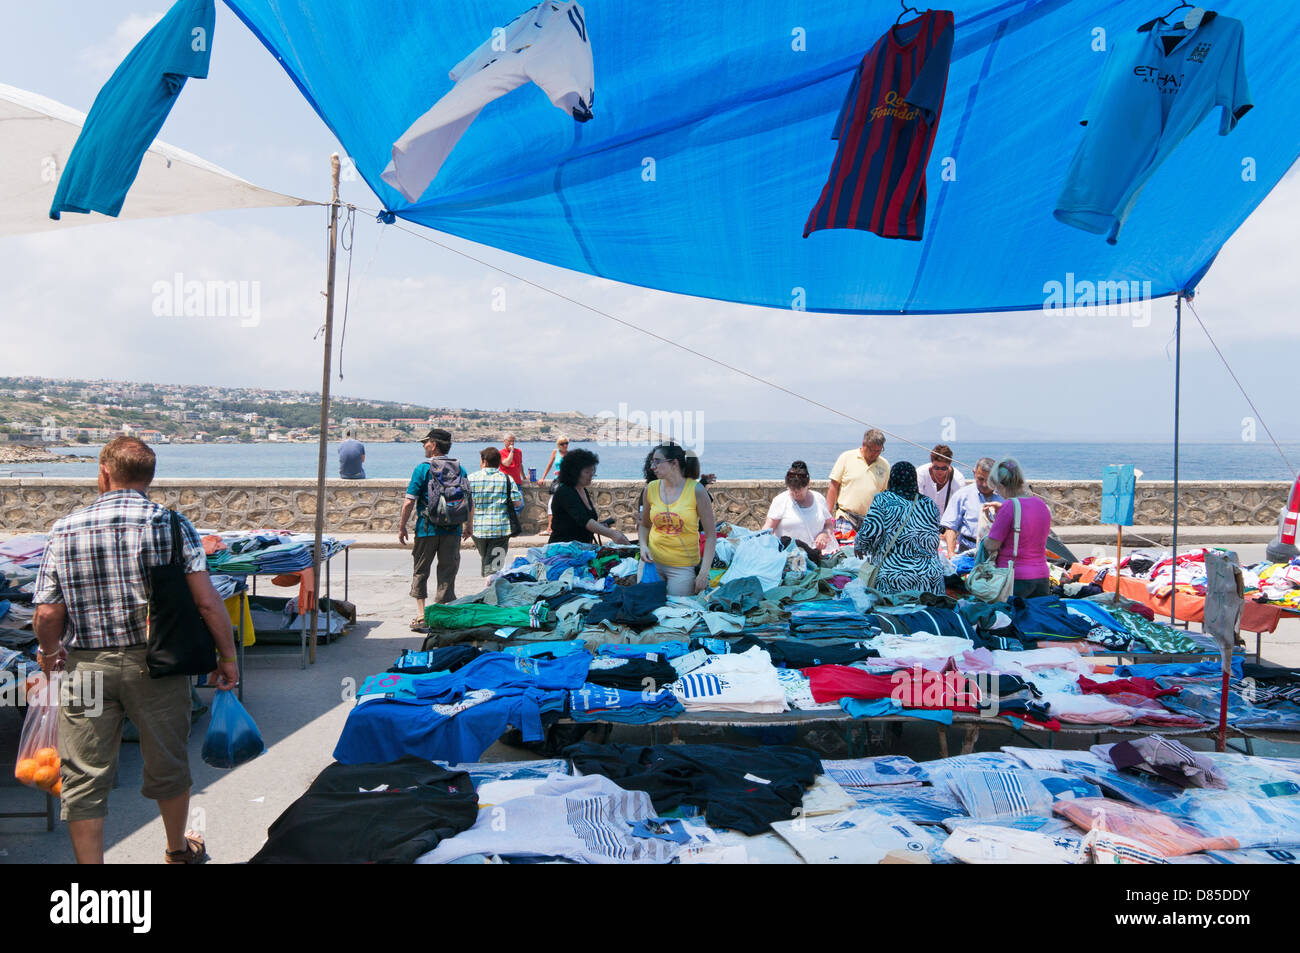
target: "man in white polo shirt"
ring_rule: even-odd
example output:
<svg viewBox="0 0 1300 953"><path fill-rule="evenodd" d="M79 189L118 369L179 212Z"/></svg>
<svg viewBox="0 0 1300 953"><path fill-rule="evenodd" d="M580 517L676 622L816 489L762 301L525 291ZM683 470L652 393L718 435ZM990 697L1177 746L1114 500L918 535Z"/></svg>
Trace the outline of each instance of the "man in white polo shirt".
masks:
<svg viewBox="0 0 1300 953"><path fill-rule="evenodd" d="M836 531L844 533L857 531L876 494L887 488L891 464L881 455L886 438L883 432L875 428L865 431L861 447L846 451L839 456L829 475L830 484L826 499L828 509L836 518Z"/></svg>
<svg viewBox="0 0 1300 953"><path fill-rule="evenodd" d="M930 454L930 463L917 469L918 486L921 493L934 501L941 517L944 513L952 497L965 486L966 480L954 466L952 449L948 445L940 444L934 447Z"/></svg>

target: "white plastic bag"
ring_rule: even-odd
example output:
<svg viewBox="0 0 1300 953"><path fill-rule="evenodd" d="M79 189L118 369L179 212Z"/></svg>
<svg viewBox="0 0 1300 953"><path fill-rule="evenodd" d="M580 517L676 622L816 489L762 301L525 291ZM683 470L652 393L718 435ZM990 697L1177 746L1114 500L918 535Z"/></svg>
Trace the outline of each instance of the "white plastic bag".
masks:
<svg viewBox="0 0 1300 953"><path fill-rule="evenodd" d="M58 749L58 726L60 693L63 673L55 670L46 681L43 676L29 680L27 695L27 709L20 736L15 772L16 780L55 796L61 796L61 761Z"/></svg>
<svg viewBox="0 0 1300 953"><path fill-rule="evenodd" d="M720 586L734 580L747 577L756 577L765 592L781 584L787 556L781 551L779 541L769 532L760 532L745 537L736 544L735 554L729 568L719 581Z"/></svg>

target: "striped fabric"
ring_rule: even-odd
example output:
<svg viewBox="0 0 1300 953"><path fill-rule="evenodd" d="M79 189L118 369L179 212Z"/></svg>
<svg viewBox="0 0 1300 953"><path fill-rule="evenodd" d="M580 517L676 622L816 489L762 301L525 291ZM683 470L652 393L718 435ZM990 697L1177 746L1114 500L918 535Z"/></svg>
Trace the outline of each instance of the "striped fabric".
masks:
<svg viewBox="0 0 1300 953"><path fill-rule="evenodd" d="M948 11L928 11L917 19L890 29L863 58L849 88L832 137L840 142L826 185L804 228L804 237L819 229L848 228L868 230L884 237L917 240L922 238L926 201L925 173L943 104L953 37L953 14Z"/></svg>
<svg viewBox="0 0 1300 953"><path fill-rule="evenodd" d="M677 684L680 688L676 693L683 698L700 698L716 696L722 694L724 687L720 677L716 675L697 673L690 673L682 677Z"/></svg>
<svg viewBox="0 0 1300 953"><path fill-rule="evenodd" d="M566 803L568 824L584 844L589 853L617 861L626 859L627 853L620 839L612 830L613 799L609 797L592 797L577 799L568 799Z"/></svg>
<svg viewBox="0 0 1300 953"><path fill-rule="evenodd" d="M1109 833L1097 831L1089 838L1093 854L1093 862L1097 864L1165 864L1169 862L1165 857L1146 845L1140 842Z"/></svg>

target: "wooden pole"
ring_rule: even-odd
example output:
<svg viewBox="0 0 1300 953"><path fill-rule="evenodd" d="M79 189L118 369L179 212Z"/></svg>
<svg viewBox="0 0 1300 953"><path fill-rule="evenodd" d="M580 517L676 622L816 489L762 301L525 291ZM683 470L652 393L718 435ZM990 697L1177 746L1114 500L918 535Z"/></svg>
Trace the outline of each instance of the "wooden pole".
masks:
<svg viewBox="0 0 1300 953"><path fill-rule="evenodd" d="M1179 507L1180 406L1181 346L1181 309L1182 291L1176 294L1174 418L1173 502L1172 552L1173 562L1172 588L1170 595L1169 625L1176 625L1177 574Z"/></svg>
<svg viewBox="0 0 1300 953"><path fill-rule="evenodd" d="M1122 557L1122 524L1117 524L1117 551L1115 567L1115 595L1114 604L1118 605L1120 597L1120 564Z"/></svg>
<svg viewBox="0 0 1300 953"><path fill-rule="evenodd" d="M309 659L313 665L316 660L317 635L322 557L322 544L325 516L325 485L329 429L330 381L332 365L332 333L337 241L337 224L339 205L340 157L335 152L331 157L332 186L329 225L329 240L321 397L321 406L318 448L318 465L313 553L313 602L310 614Z"/></svg>

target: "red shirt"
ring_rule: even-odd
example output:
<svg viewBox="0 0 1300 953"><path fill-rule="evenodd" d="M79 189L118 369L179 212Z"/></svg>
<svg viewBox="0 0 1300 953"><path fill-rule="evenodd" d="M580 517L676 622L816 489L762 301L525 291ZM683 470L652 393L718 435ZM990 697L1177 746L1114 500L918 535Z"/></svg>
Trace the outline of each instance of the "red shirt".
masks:
<svg viewBox="0 0 1300 953"><path fill-rule="evenodd" d="M501 454L501 460L500 471L511 477L517 484L522 485L523 480L522 453L517 447L509 451L502 449ZM513 454L513 460L507 462L507 454Z"/></svg>
<svg viewBox="0 0 1300 953"><path fill-rule="evenodd" d="M810 681L814 701L819 704L837 701L843 697L867 699L895 698L904 708L945 709L961 712L976 712L980 697L978 685L957 671L937 672L923 671L918 668L899 670L887 675L875 675L853 667L838 665L822 665L801 670Z"/></svg>

